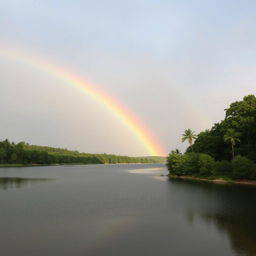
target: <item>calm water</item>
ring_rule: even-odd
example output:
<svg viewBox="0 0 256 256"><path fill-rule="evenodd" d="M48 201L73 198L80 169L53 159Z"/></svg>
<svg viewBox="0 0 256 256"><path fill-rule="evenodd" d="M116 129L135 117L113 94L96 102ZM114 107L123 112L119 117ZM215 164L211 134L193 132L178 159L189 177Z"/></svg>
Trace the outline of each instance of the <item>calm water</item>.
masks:
<svg viewBox="0 0 256 256"><path fill-rule="evenodd" d="M164 165L110 165L108 166L69 166L16 168L0 169L0 237L1 255L6 256L101 256L162 255L183 256L190 255L203 256L256 255L256 188L252 187L216 185L210 184L179 181L169 181L159 175L166 173Z"/></svg>

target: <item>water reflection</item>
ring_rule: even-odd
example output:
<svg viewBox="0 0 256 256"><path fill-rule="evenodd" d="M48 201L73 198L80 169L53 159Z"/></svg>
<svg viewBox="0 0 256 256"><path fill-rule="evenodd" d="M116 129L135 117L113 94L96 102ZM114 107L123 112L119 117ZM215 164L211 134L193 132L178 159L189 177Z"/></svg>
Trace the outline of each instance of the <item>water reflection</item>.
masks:
<svg viewBox="0 0 256 256"><path fill-rule="evenodd" d="M129 173L134 174L153 174L162 172L166 169L162 168L142 168L140 169L133 169L128 171Z"/></svg>
<svg viewBox="0 0 256 256"><path fill-rule="evenodd" d="M174 184L179 185L182 189L188 190L186 203L187 207L185 210L188 221L192 223L198 220L208 224L209 225L214 225L221 233L225 233L229 238L232 248L238 255L255 256L256 254L256 207L255 203L256 195L256 187L217 185L186 181L170 181Z"/></svg>
<svg viewBox="0 0 256 256"><path fill-rule="evenodd" d="M21 188L26 187L33 183L39 183L52 181L54 179L40 178L30 178L12 177L0 177L0 189L3 190L11 189L16 188Z"/></svg>

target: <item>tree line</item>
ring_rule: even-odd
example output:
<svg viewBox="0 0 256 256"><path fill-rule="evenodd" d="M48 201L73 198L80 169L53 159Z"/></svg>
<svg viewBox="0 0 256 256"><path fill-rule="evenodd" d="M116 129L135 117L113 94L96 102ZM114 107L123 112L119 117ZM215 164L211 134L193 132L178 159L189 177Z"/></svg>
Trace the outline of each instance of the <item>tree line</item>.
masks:
<svg viewBox="0 0 256 256"><path fill-rule="evenodd" d="M65 149L44 146L30 145L28 143L22 142L17 143L11 142L7 139L0 141L0 163L3 165L13 165L17 164L28 165L39 165L62 164L105 164L128 163L157 163L164 162L164 158L158 157L132 157L109 154L97 154L81 153L77 151L73 151Z"/></svg>
<svg viewBox="0 0 256 256"><path fill-rule="evenodd" d="M181 175L217 177L225 177L235 179L256 179L256 97L253 95L248 95L242 99L244 100L233 102L225 112L225 119L218 123L214 124L212 128L201 132L197 136L191 129L187 129L182 136L182 142L187 141L189 142L189 146L187 149L185 154L181 154L179 150L173 151L169 154L167 164L170 174Z"/></svg>

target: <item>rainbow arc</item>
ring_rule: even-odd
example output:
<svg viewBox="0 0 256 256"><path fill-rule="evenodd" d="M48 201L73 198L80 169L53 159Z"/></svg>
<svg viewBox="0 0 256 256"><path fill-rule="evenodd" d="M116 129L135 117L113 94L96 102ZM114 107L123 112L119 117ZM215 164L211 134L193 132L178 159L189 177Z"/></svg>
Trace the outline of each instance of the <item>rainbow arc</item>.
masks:
<svg viewBox="0 0 256 256"><path fill-rule="evenodd" d="M66 83L79 88L88 95L94 99L99 102L110 111L124 124L125 124L144 146L149 154L153 156L165 156L166 154L165 150L163 149L149 130L142 124L140 120L115 98L106 92L102 90L96 85L92 83L81 77L74 72L60 65L56 64L51 60L29 53L22 51L6 48L0 47L0 55L8 59L21 62L31 67L39 70L49 75L53 76Z"/></svg>

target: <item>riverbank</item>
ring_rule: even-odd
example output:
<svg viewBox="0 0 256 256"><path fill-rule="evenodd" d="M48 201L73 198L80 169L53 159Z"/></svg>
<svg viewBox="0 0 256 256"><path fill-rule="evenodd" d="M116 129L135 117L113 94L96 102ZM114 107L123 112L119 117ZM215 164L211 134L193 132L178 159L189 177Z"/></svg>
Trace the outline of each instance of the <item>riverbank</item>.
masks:
<svg viewBox="0 0 256 256"><path fill-rule="evenodd" d="M86 165L146 165L150 164L155 165L163 164L164 166L164 163L64 163L62 164L0 164L0 168L7 168L24 167L34 167L59 166L67 166Z"/></svg>
<svg viewBox="0 0 256 256"><path fill-rule="evenodd" d="M214 177L206 178L190 176L182 176L172 175L168 174L167 176L171 179L187 180L196 181L208 182L218 184L233 184L248 185L252 185L256 186L256 180L234 180L226 178L220 177Z"/></svg>
<svg viewBox="0 0 256 256"><path fill-rule="evenodd" d="M65 163L61 164L0 164L0 168L17 167L35 167L52 166L56 166L69 165L73 166L74 165L90 165L90 163L86 164L88 163ZM99 165L98 163L94 163L94 164Z"/></svg>
<svg viewBox="0 0 256 256"><path fill-rule="evenodd" d="M0 168L16 167L32 167L47 166L56 166L61 164L50 164L52 165L47 164L43 165L45 164L0 164Z"/></svg>

